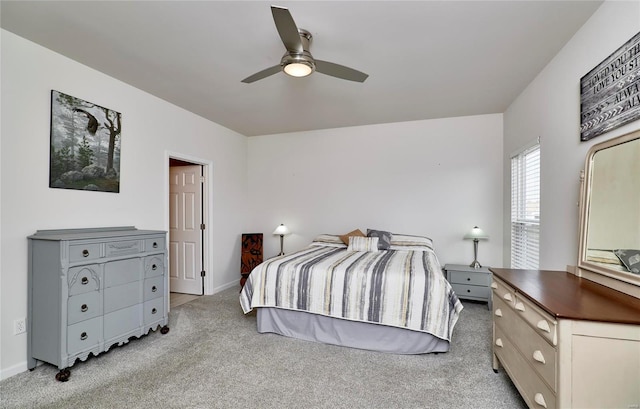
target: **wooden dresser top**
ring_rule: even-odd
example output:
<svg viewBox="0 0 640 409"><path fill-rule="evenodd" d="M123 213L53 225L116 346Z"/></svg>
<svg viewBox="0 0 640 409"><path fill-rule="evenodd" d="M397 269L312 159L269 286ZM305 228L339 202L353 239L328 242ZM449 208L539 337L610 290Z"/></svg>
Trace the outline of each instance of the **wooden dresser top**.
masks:
<svg viewBox="0 0 640 409"><path fill-rule="evenodd" d="M508 284L521 294L551 315L559 319L567 319L630 324L640 325L640 299L631 296L583 278L578 277L565 271L504 269L498 268L490 268L494 275Z"/></svg>

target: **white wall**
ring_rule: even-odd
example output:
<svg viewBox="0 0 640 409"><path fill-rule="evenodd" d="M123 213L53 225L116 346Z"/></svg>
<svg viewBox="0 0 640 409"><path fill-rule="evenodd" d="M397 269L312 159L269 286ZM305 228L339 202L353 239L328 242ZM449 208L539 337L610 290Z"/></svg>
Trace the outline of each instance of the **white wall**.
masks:
<svg viewBox="0 0 640 409"><path fill-rule="evenodd" d="M0 289L0 381L4 378L2 375L3 371L2 362L3 362L2 343L2 332L4 331L4 327L2 317L3 310L2 305L2 300L3 300L1 288ZM2 175L3 175L1 163L2 163L2 149L1 126L0 129L0 186L1 188ZM1 92L2 82L1 80L2 76L2 63L3 59L1 51L0 54L0 90ZM2 256L2 247L0 243L0 288L2 284L1 276ZM1 223L2 207L2 190L0 187L0 223ZM2 123L2 99L0 96L0 126ZM0 29L0 47L1 47L3 35L3 30ZM1 224L0 225L0 240L1 242Z"/></svg>
<svg viewBox="0 0 640 409"><path fill-rule="evenodd" d="M640 124L636 121L585 142L580 142L580 78L640 31L640 1L606 1L504 113L504 178L503 185L505 194L504 209L504 265L509 266L509 228L510 154L537 137L541 137L541 234L540 267L544 269L561 269L577 263L579 226L578 204L580 183L579 177L588 149L594 144L639 128Z"/></svg>
<svg viewBox="0 0 640 409"><path fill-rule="evenodd" d="M212 216L209 222L210 241L213 251L209 266L209 290L213 291L237 284L239 275L240 234L244 230L247 198L247 142L245 137L53 52L3 30L1 38L1 164L0 169L2 192L1 200L0 329L0 374L3 378L26 369L26 334L13 336L13 320L27 316L27 236L39 229L133 225L139 228L168 230L168 173L167 152L174 152L212 164ZM49 156L50 93L53 89L90 101L122 113L121 168L120 194L48 188Z"/></svg>
<svg viewBox="0 0 640 409"><path fill-rule="evenodd" d="M472 242L461 239L476 223L488 233L490 241L480 243L479 260L482 264L498 266L502 259L502 161L502 114L490 115L397 123L253 137L248 141L250 209L250 226L253 231L265 233L265 257L275 256L279 250L279 238L270 235L279 223L284 223L295 233L285 238L285 252L303 248L319 233L342 234L357 228L365 232L369 228L389 230L393 232L429 236L434 240L441 263L469 263L474 259Z"/></svg>

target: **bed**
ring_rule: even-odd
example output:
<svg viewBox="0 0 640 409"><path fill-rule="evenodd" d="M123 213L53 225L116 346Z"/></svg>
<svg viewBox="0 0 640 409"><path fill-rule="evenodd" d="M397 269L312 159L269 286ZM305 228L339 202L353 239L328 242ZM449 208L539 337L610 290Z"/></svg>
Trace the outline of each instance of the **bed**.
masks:
<svg viewBox="0 0 640 409"><path fill-rule="evenodd" d="M260 333L269 332L310 341L377 351L402 354L418 354L448 351L453 330L463 306L445 278L429 238L369 230L367 236L361 233L349 237L324 234L316 237L309 246L293 253L269 259L253 269L240 294L240 304L245 314L257 309L257 328ZM376 237L376 233L386 235Z"/></svg>

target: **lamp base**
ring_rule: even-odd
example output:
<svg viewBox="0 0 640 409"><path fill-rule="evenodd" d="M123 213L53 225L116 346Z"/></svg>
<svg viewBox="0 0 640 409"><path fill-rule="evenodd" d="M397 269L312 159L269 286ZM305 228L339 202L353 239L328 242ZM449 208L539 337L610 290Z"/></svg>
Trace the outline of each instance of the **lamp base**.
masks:
<svg viewBox="0 0 640 409"><path fill-rule="evenodd" d="M478 244L479 240L478 239L474 239L473 241L474 245L474 260L470 265L470 267L477 269L482 268L482 267L478 261L477 262Z"/></svg>
<svg viewBox="0 0 640 409"><path fill-rule="evenodd" d="M280 235L280 245L281 249L279 254L278 255L278 256L282 256L286 253L284 253L283 245L283 241L284 235Z"/></svg>

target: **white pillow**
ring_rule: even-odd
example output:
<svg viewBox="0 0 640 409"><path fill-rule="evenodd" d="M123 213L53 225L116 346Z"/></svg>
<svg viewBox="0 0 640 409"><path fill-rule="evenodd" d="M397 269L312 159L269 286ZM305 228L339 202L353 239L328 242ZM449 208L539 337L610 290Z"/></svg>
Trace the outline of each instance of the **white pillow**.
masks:
<svg viewBox="0 0 640 409"><path fill-rule="evenodd" d="M394 233L391 240L390 245L390 250L409 251L433 251L433 243L431 239L423 236L417 236L398 234Z"/></svg>
<svg viewBox="0 0 640 409"><path fill-rule="evenodd" d="M335 247L340 248L347 248L347 245L341 240L339 236L335 235L325 234L320 234L315 238L311 244L311 246Z"/></svg>
<svg viewBox="0 0 640 409"><path fill-rule="evenodd" d="M349 243L347 251L359 251L378 252L378 237L369 237L349 236Z"/></svg>

